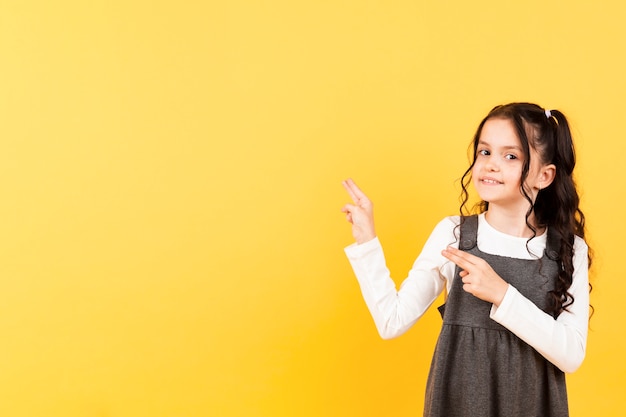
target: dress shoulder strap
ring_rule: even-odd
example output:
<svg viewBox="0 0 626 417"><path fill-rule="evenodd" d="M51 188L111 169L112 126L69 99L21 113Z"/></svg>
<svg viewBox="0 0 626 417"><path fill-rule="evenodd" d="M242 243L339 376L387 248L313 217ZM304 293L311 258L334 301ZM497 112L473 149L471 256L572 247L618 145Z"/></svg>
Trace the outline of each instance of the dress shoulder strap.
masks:
<svg viewBox="0 0 626 417"><path fill-rule="evenodd" d="M467 251L473 248L477 245L478 215L472 215L470 216L465 216L461 217L460 224L459 249Z"/></svg>
<svg viewBox="0 0 626 417"><path fill-rule="evenodd" d="M560 241L558 236L556 232L552 228L548 227L547 233L547 240L546 244L545 255L552 260L556 261L560 261L560 255L559 251L560 247ZM570 244L573 245L574 243L575 237L573 234L570 239Z"/></svg>
<svg viewBox="0 0 626 417"><path fill-rule="evenodd" d="M559 240L552 228L548 227L547 234L547 238L545 251L545 255L552 260L557 261L559 258Z"/></svg>

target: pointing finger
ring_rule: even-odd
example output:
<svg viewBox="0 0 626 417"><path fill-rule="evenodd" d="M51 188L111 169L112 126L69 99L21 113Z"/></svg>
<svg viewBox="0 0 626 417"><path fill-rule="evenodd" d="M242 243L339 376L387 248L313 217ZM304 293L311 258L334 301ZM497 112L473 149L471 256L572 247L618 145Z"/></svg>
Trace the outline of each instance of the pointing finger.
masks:
<svg viewBox="0 0 626 417"><path fill-rule="evenodd" d="M476 264L473 261L474 256L465 252L451 247L449 247L442 251L442 255L460 267L466 270Z"/></svg>
<svg viewBox="0 0 626 417"><path fill-rule="evenodd" d="M366 199L365 195L354 182L352 179L348 179L342 182L342 183L354 202L356 204L360 203L362 199Z"/></svg>
<svg viewBox="0 0 626 417"><path fill-rule="evenodd" d="M449 246L444 250L463 259L467 261L472 264L476 264L482 260L482 259L472 254L451 246Z"/></svg>

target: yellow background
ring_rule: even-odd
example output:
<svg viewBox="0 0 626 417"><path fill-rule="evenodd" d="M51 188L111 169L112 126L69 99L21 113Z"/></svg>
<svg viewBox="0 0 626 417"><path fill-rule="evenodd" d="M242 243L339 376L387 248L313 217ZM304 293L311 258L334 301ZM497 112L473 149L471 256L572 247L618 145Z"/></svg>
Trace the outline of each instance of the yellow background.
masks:
<svg viewBox="0 0 626 417"><path fill-rule="evenodd" d="M348 199L339 181L352 175L376 203L377 228L394 275L400 283L436 222L444 216L457 213L458 179L467 166L466 150L478 122L494 104L527 99L564 112L570 117L579 153L578 180L589 228L588 240L596 252L592 298L596 313L592 320L586 362L568 380L572 417L618 416L624 407L626 333L623 328L625 207L626 5L621 1L447 1L125 1L0 1L0 416L14 417L349 416L420 416L426 377L440 321L433 309L409 333L394 341L379 340L343 251L352 238L340 208Z"/></svg>

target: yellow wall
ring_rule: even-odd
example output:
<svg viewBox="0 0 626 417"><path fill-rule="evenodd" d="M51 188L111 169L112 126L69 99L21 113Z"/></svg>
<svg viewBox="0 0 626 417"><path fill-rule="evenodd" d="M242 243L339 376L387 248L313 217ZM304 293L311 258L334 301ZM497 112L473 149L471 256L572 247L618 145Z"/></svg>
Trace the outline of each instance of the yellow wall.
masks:
<svg viewBox="0 0 626 417"><path fill-rule="evenodd" d="M339 207L348 201L339 181L354 176L376 203L378 230L394 275L401 281L437 220L457 211L457 179L466 167L466 149L477 123L494 104L525 99L564 111L572 121L579 152L579 183L596 258L592 301L596 308L584 367L568 378L572 417L617 416L624 407L623 388L626 381L623 260L626 134L624 121L626 14L625 2L519 2L345 1L76 1L0 0L0 406L1 417L354 416L413 416L421 413L425 380L440 321L433 310L404 337L391 341L379 340L342 250L352 239Z"/></svg>

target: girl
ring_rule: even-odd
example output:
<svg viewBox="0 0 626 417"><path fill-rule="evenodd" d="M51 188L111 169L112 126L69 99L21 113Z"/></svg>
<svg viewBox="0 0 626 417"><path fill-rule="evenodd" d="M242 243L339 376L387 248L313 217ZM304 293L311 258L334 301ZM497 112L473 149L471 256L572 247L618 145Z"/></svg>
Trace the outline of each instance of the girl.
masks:
<svg viewBox="0 0 626 417"><path fill-rule="evenodd" d="M589 311L588 248L584 240L584 216L579 207L579 199L572 176L575 158L569 125L564 115L556 110L546 110L531 103L512 103L495 107L481 122L474 137L472 163L462 178L461 216L446 217L436 226L398 292L390 275L374 228L372 203L350 178L342 183L354 202L343 207L356 242L345 250L381 337L392 338L405 333L445 289L449 295L441 308L443 323L434 354L427 383L424 416L497 416L544 417L569 415L564 372L573 372L580 366L585 355ZM465 216L470 181L482 200L477 215Z"/></svg>

